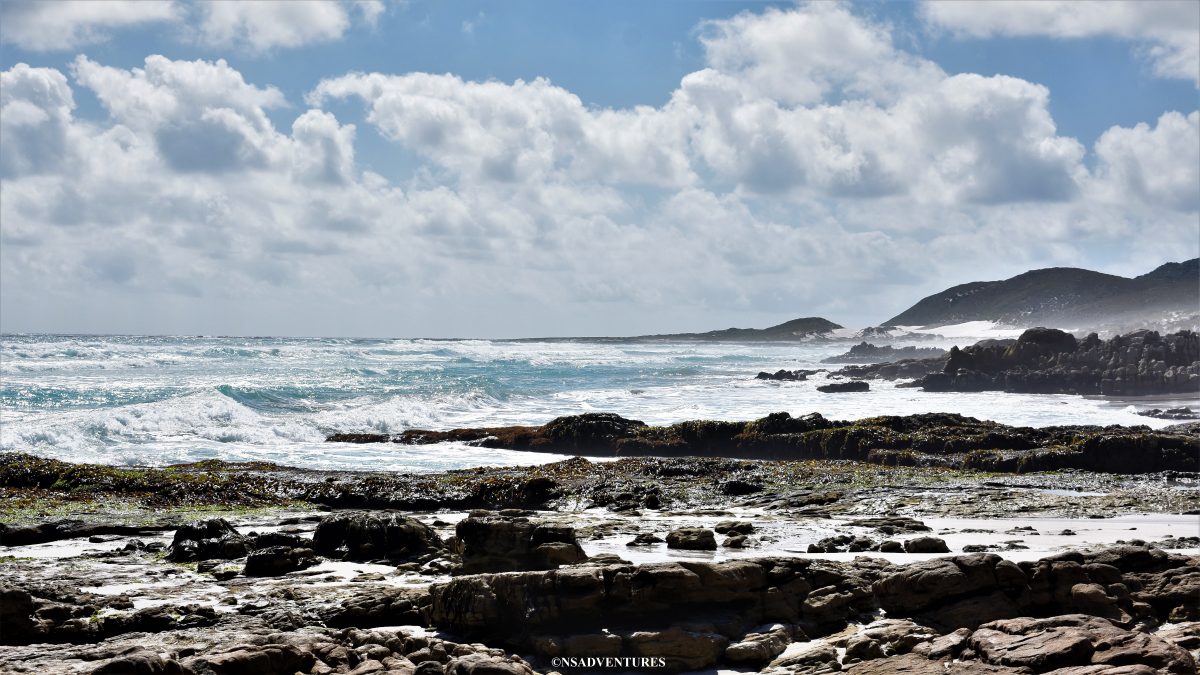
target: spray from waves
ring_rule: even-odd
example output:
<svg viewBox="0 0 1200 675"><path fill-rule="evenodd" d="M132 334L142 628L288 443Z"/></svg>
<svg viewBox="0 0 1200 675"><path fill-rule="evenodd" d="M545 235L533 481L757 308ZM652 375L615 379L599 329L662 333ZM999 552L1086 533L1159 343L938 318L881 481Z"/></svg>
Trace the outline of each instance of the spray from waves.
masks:
<svg viewBox="0 0 1200 675"><path fill-rule="evenodd" d="M35 453L73 461L151 465L209 459L273 461L308 467L419 470L487 464L537 463L551 460L538 453L507 454L455 446L409 448L386 444L371 447L323 443L332 431L394 433L409 429L544 423L555 416L606 410L657 425L689 419L750 419L783 409L795 414L818 412L835 419L934 411L953 412L1020 425L1143 423L1158 427L1170 423L1136 416L1131 408L1082 398L987 393L940 396L873 382L869 395L828 396L814 390L826 374L798 384L755 381L753 373L781 368L820 368L819 359L845 351L846 344L773 344L522 342L325 339L158 337L0 336L0 449Z"/></svg>
<svg viewBox="0 0 1200 675"><path fill-rule="evenodd" d="M320 454L325 437L335 431L395 433L412 427L447 428L502 409L504 402L478 391L430 397L405 395L382 398L363 396L314 404L303 389L284 391L243 391L226 385L157 401L103 408L6 412L4 424L0 426L0 451L27 452L68 460L126 464L132 461L153 465L201 459L264 459L270 456L296 461L292 448L316 445Z"/></svg>

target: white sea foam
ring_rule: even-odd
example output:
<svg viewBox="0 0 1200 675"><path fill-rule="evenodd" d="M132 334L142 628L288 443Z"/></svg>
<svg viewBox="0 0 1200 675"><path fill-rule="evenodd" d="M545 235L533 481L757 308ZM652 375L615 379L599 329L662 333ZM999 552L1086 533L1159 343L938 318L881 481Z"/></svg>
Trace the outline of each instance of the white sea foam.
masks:
<svg viewBox="0 0 1200 675"><path fill-rule="evenodd" d="M644 342L496 342L484 341L165 338L98 338L7 336L0 338L0 450L30 452L69 460L125 464L161 464L205 459L264 460L303 466L428 470L491 464L526 464L552 461L553 456L453 446L342 445L323 442L333 431L395 433L408 429L544 423L555 416L605 410L658 425L690 419L753 419L782 409L796 415L817 412L835 420L932 411L953 412L1017 425L1142 424L1158 427L1173 423L1135 415L1146 407L1200 406L1195 399L1162 398L1115 401L1099 398L995 393L933 394L874 381L868 394L821 394L815 387L828 379L823 372L804 382L772 382L753 379L758 370L829 368L820 360L846 351L847 343L744 344ZM995 326L973 325L970 330L995 333ZM978 336L946 343L970 344ZM912 344L932 344L921 337Z"/></svg>

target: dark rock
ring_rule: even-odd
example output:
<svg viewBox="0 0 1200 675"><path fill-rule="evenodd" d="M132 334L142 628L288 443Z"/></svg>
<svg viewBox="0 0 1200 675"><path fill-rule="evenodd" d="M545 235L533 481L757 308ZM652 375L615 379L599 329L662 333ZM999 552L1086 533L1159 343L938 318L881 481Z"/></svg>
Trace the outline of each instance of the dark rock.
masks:
<svg viewBox="0 0 1200 675"><path fill-rule="evenodd" d="M862 381L850 381L842 383L833 383L826 385L818 386L816 390L825 393L869 392L869 383Z"/></svg>
<svg viewBox="0 0 1200 675"><path fill-rule="evenodd" d="M652 533L639 533L635 538L628 543L627 546L647 546L665 542L664 539Z"/></svg>
<svg viewBox="0 0 1200 675"><path fill-rule="evenodd" d="M715 532L719 534L741 534L746 535L754 533L755 528L752 522L748 521L743 521L728 520L724 521L719 521L714 527Z"/></svg>
<svg viewBox="0 0 1200 675"><path fill-rule="evenodd" d="M316 661L313 655L292 645L282 644L235 648L231 651L191 658L181 664L190 671L209 672L221 675L249 675L253 674L272 675L282 675L308 671Z"/></svg>
<svg viewBox="0 0 1200 675"><path fill-rule="evenodd" d="M175 532L172 543L168 550L167 559L176 562L188 562L212 559L231 559L246 556L252 546L247 538L239 534L224 518L216 518L188 523Z"/></svg>
<svg viewBox="0 0 1200 675"><path fill-rule="evenodd" d="M279 576L316 565L320 562L310 548L293 548L286 546L273 546L252 552L247 558L243 574L250 577L259 576L263 577L274 576Z"/></svg>
<svg viewBox="0 0 1200 675"><path fill-rule="evenodd" d="M397 512L378 511L374 512L340 512L323 518L318 524L314 533L312 547L323 556L359 560L387 559L392 560L405 560L443 549L444 544L436 532L418 520Z"/></svg>
<svg viewBox="0 0 1200 675"><path fill-rule="evenodd" d="M159 654L143 648L133 648L124 654L103 664L91 671L91 675L166 675L183 674L183 670L175 659L164 659Z"/></svg>
<svg viewBox="0 0 1200 675"><path fill-rule="evenodd" d="M721 484L719 490L721 494L728 496L741 496L761 492L764 488L762 484L736 479L732 479Z"/></svg>
<svg viewBox="0 0 1200 675"><path fill-rule="evenodd" d="M938 359L946 356L947 352L939 348L927 347L908 346L897 348L889 345L877 346L864 341L851 347L847 353L840 355L823 359L821 363L873 363L898 361L902 359Z"/></svg>
<svg viewBox="0 0 1200 675"><path fill-rule="evenodd" d="M1143 416L1160 419L1185 420L1189 420L1200 419L1200 415L1189 408L1189 407L1181 407L1166 409L1162 409L1156 408L1148 410L1138 411L1137 414Z"/></svg>
<svg viewBox="0 0 1200 675"><path fill-rule="evenodd" d="M705 528L692 528L680 528L672 531L666 536L667 547L672 549L695 550L716 550L717 546L713 530Z"/></svg>
<svg viewBox="0 0 1200 675"><path fill-rule="evenodd" d="M1200 389L1200 335L1187 330L1162 337L1155 331L1138 331L1103 341L1093 334L1078 343L1072 335L1052 329L1036 328L1025 331L1015 344L1007 346L979 344L961 349L953 347L942 372L924 377L920 384L927 391L1007 391L1011 392L1129 396L1192 393Z"/></svg>
<svg viewBox="0 0 1200 675"><path fill-rule="evenodd" d="M326 437L326 442L334 442L364 444L371 443L385 443L390 440L390 436L386 434L368 433L336 433Z"/></svg>
<svg viewBox="0 0 1200 675"><path fill-rule="evenodd" d="M148 533L154 531L145 527L106 524L102 523L90 523L75 519L60 519L33 525L13 525L0 523L0 546L21 546L75 538L95 538L107 541L119 536L134 536Z"/></svg>
<svg viewBox="0 0 1200 675"><path fill-rule="evenodd" d="M813 370L789 370L781 369L773 373L761 372L757 374L756 379L763 380L788 381L802 381L806 380L808 376L820 372Z"/></svg>
<svg viewBox="0 0 1200 675"><path fill-rule="evenodd" d="M615 434L623 428L628 436L612 437L599 432L589 442L552 439L544 427L515 427L453 430L449 432L408 432L398 442L424 443L442 440L475 441L486 446L528 451L576 452L581 442L597 455L779 459L815 459L856 460L888 465L941 466L985 471L1012 472L1082 469L1109 473L1190 472L1200 469L1200 429L1176 428L1156 431L1141 427L1075 427L1017 428L952 414L930 413L902 416L883 416L848 422L830 421L815 413L794 419L787 413L776 413L750 422L692 421L661 427L595 423ZM633 490L592 495L595 504L625 511L634 510L649 502ZM499 481L491 499L512 500L510 483ZM697 471L690 459L669 470L689 472ZM743 488L732 483L728 489L738 493Z"/></svg>
<svg viewBox="0 0 1200 675"><path fill-rule="evenodd" d="M1184 649L1154 636L1125 630L1102 618L1080 615L1066 615L1044 619L1022 618L990 622L981 626L970 636L970 645L982 661L997 665L1031 668L1038 672L1067 667L1095 665L1116 666L1136 664L1148 666L1165 673L1195 673L1196 664L1192 656Z"/></svg>
<svg viewBox="0 0 1200 675"><path fill-rule="evenodd" d="M945 541L939 538L926 536L924 537L918 537L904 541L904 550L908 553L950 553L949 549Z"/></svg>
<svg viewBox="0 0 1200 675"><path fill-rule="evenodd" d="M516 570L544 570L585 561L587 557L577 542L574 529L569 526L535 522L523 517L506 517L482 512L473 514L456 525L456 536L463 546L462 555L463 573L489 572Z"/></svg>

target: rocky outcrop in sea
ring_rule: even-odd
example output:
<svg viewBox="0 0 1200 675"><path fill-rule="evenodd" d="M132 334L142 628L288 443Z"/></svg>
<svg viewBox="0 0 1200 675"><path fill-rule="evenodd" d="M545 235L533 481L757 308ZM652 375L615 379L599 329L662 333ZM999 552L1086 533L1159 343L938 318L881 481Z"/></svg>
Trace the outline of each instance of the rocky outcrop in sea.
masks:
<svg viewBox="0 0 1200 675"><path fill-rule="evenodd" d="M918 347L914 346L896 347L888 345L878 346L864 341L853 346L844 354L823 359L822 363L869 363L892 362L905 359L934 359L944 357L947 352L942 349L931 347Z"/></svg>
<svg viewBox="0 0 1200 675"><path fill-rule="evenodd" d="M657 428L607 412L557 418L540 427L518 426L437 431L409 430L397 435L332 435L330 441L426 444L453 441L484 447L593 456L728 457L759 459L849 459L891 465L954 467L1006 472L1067 469L1128 473L1140 473L1167 470L1195 471L1200 463L1200 434L1189 428L1154 430L1143 427L1070 427L1020 428L953 414L934 413L903 416L881 416L851 422L829 420L815 413L796 418L783 411L750 422L690 421ZM864 391L869 387L863 381L837 384L831 391Z"/></svg>
<svg viewBox="0 0 1200 675"><path fill-rule="evenodd" d="M1162 394L1200 394L1200 335L1189 330L1163 336L1154 331L1139 331L1103 340L1093 333L1081 340L1057 329L1035 328L1024 332L1014 344L977 345L951 349L942 372L924 376L916 383L926 391L1000 391L1024 393L1095 394L1114 396L1136 396Z"/></svg>

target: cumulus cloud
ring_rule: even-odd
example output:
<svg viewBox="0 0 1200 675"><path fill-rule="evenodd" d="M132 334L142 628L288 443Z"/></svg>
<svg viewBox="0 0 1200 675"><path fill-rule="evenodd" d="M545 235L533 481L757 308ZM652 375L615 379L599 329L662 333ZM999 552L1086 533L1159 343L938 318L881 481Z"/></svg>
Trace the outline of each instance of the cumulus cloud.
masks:
<svg viewBox="0 0 1200 675"><path fill-rule="evenodd" d="M304 2L280 2L273 0L240 0L236 2L202 2L197 7L200 14L198 37L205 44L215 47L232 47L262 52L277 48L292 48L307 44L332 41L341 38L350 25L351 19L347 5L337 0L311 0ZM378 5L372 4L363 9L364 16L372 23L379 15Z"/></svg>
<svg viewBox="0 0 1200 675"><path fill-rule="evenodd" d="M31 51L50 51L71 49L107 41L115 30L150 24L179 21L183 14L182 6L173 0L59 0L50 2L35 0L7 0L0 4L0 41Z"/></svg>
<svg viewBox="0 0 1200 675"><path fill-rule="evenodd" d="M1133 198L1149 204L1190 211L1200 210L1200 124L1200 112L1195 111L1187 116L1177 112L1168 112L1160 117L1154 127L1141 123L1132 128L1114 127L1105 132L1096 143L1096 153L1099 160L1097 197L1108 201L1123 202Z"/></svg>
<svg viewBox="0 0 1200 675"><path fill-rule="evenodd" d="M544 79L508 83L429 74L353 73L315 83L302 108L293 112L280 89L248 79L227 62L150 57L138 68L119 68L80 55L67 71L18 65L3 73L1 129L5 150L0 168L0 277L6 319L65 330L96 301L173 323L157 330L184 331L524 335L562 332L629 333L758 323L810 313L849 323L877 321L952 280L1003 277L1037 265L1091 265L1098 250L1127 272L1196 251L1198 114L1166 113L1155 124L1111 129L1090 149L1058 132L1042 85L1007 76L953 75L893 45L887 27L853 15L844 6L820 4L741 15L702 27L706 67L685 76L663 105L610 109L585 105L575 93ZM413 175L384 178L358 165L354 144L374 133L419 160ZM348 125L325 106L334 100L362 103L366 123ZM104 120L78 119L75 104L81 89L93 94L108 115ZM843 43L855 67L839 69L834 53Z"/></svg>
<svg viewBox="0 0 1200 675"><path fill-rule="evenodd" d="M1134 41L1160 77L1194 80L1200 87L1200 41L1196 38L1200 25L1200 4L1190 0L1039 0L1035 2L1020 0L998 0L984 3L971 0L925 0L921 7L922 15L929 24L971 37L1012 36L1044 36L1058 38L1080 38L1107 36Z"/></svg>
<svg viewBox="0 0 1200 675"><path fill-rule="evenodd" d="M331 98L358 97L368 105L368 120L386 136L466 179L508 182L544 179L551 175L665 186L694 184L698 169L709 170L750 192L772 194L794 192L835 196L873 196L900 194L943 203L1065 200L1076 192L1084 149L1076 140L1057 136L1044 87L1006 76L947 75L933 63L895 50L885 28L855 17L843 6L819 3L798 11L769 10L706 24L704 41L709 67L686 76L666 106L616 110L590 110L572 93L541 79L530 82L468 82L451 75L354 74L322 81L308 98L315 106Z"/></svg>
<svg viewBox="0 0 1200 675"><path fill-rule="evenodd" d="M5 149L0 155L0 177L8 178L43 174L63 167L74 149L71 138L72 112L75 106L73 94L66 78L58 70L47 68L32 68L24 63L0 74L0 144Z"/></svg>
<svg viewBox="0 0 1200 675"><path fill-rule="evenodd" d="M0 41L31 51L58 51L75 49L109 40L116 31L154 24L168 25L181 29L182 34L207 47L260 53L341 39L354 22L373 27L386 9L382 0L307 0L299 2L267 0L6 0L0 4Z"/></svg>

